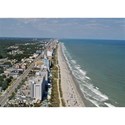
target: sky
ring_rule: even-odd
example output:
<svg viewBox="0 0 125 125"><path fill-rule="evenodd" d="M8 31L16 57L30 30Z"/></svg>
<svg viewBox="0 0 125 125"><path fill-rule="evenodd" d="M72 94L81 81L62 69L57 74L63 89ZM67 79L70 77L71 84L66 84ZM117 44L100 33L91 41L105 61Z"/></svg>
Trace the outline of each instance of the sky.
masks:
<svg viewBox="0 0 125 125"><path fill-rule="evenodd" d="M0 37L29 37L52 38L74 38L93 39L124 39L125 41L125 18L0 18Z"/></svg>

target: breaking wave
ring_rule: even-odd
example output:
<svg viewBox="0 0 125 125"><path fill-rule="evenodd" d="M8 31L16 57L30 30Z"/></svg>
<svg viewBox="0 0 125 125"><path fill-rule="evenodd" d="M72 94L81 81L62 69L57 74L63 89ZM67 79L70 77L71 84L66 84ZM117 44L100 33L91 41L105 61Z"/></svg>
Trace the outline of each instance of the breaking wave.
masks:
<svg viewBox="0 0 125 125"><path fill-rule="evenodd" d="M109 100L108 96L102 93L99 89L99 88L93 85L92 82L91 78L88 76L87 75L87 71L84 71L81 67L77 62L76 60L72 59L71 55L70 54L67 50L63 42L62 44L61 42L63 54L70 69L73 75L76 79L77 80L81 91L86 99L87 100L93 104L98 107L104 107L102 106L110 107L114 107L114 106L106 102L108 100Z"/></svg>

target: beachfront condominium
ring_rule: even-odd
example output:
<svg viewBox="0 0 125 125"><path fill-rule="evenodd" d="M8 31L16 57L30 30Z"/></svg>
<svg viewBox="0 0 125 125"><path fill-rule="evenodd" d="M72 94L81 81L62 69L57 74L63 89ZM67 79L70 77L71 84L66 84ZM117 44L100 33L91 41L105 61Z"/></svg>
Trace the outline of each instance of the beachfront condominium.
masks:
<svg viewBox="0 0 125 125"><path fill-rule="evenodd" d="M50 62L47 58L46 55L42 61L44 62L44 69L48 69L46 70L50 71Z"/></svg>
<svg viewBox="0 0 125 125"><path fill-rule="evenodd" d="M42 100L43 99L44 89L45 88L44 85L44 80L39 78L40 79L36 79L38 80L34 85L34 98L37 100ZM44 77L44 79L45 79L45 78Z"/></svg>
<svg viewBox="0 0 125 125"><path fill-rule="evenodd" d="M32 77L29 81L30 86L30 90L31 98L34 98L36 100L40 100L40 102L43 98L43 97L45 90L45 86L47 82L46 74L47 76L46 72L40 72L38 73L37 73L35 77Z"/></svg>

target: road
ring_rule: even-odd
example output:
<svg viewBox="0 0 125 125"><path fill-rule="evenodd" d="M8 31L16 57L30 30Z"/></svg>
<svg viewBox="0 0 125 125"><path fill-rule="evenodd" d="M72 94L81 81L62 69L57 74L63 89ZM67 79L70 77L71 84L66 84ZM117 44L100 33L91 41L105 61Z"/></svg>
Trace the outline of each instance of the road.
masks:
<svg viewBox="0 0 125 125"><path fill-rule="evenodd" d="M5 92L5 93L0 96L0 106L3 107L7 101L9 96L12 94L21 82L22 80L26 78L29 73L32 69L34 65L34 63L40 59L42 56L43 58L43 54L40 54L31 64L24 72L24 73L17 78L16 81L14 81L11 85ZM56 43L54 41L50 42L52 41L48 42L46 46L45 45L44 53L46 53L49 46L52 46L52 48L54 43Z"/></svg>
<svg viewBox="0 0 125 125"><path fill-rule="evenodd" d="M16 81L14 81L11 85L5 92L2 96L1 94L0 101L0 105L3 106L4 106L7 101L9 96L13 93L18 86L22 80L26 78L29 73L32 69L34 65L34 63L40 59L43 55L42 54L38 56L31 64L24 72L24 73L17 78Z"/></svg>

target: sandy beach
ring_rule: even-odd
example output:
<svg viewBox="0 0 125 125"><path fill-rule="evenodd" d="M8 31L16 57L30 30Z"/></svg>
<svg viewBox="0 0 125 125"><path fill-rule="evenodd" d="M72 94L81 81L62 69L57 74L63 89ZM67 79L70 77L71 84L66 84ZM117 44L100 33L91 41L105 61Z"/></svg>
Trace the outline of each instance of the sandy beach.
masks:
<svg viewBox="0 0 125 125"><path fill-rule="evenodd" d="M60 68L61 78L61 84L63 95L64 100L66 104L66 107L83 107L85 106L83 102L83 100L80 95L76 86L77 82L76 84L75 81L74 82L73 77L64 57L61 46L61 43L59 43L58 46L58 60Z"/></svg>

